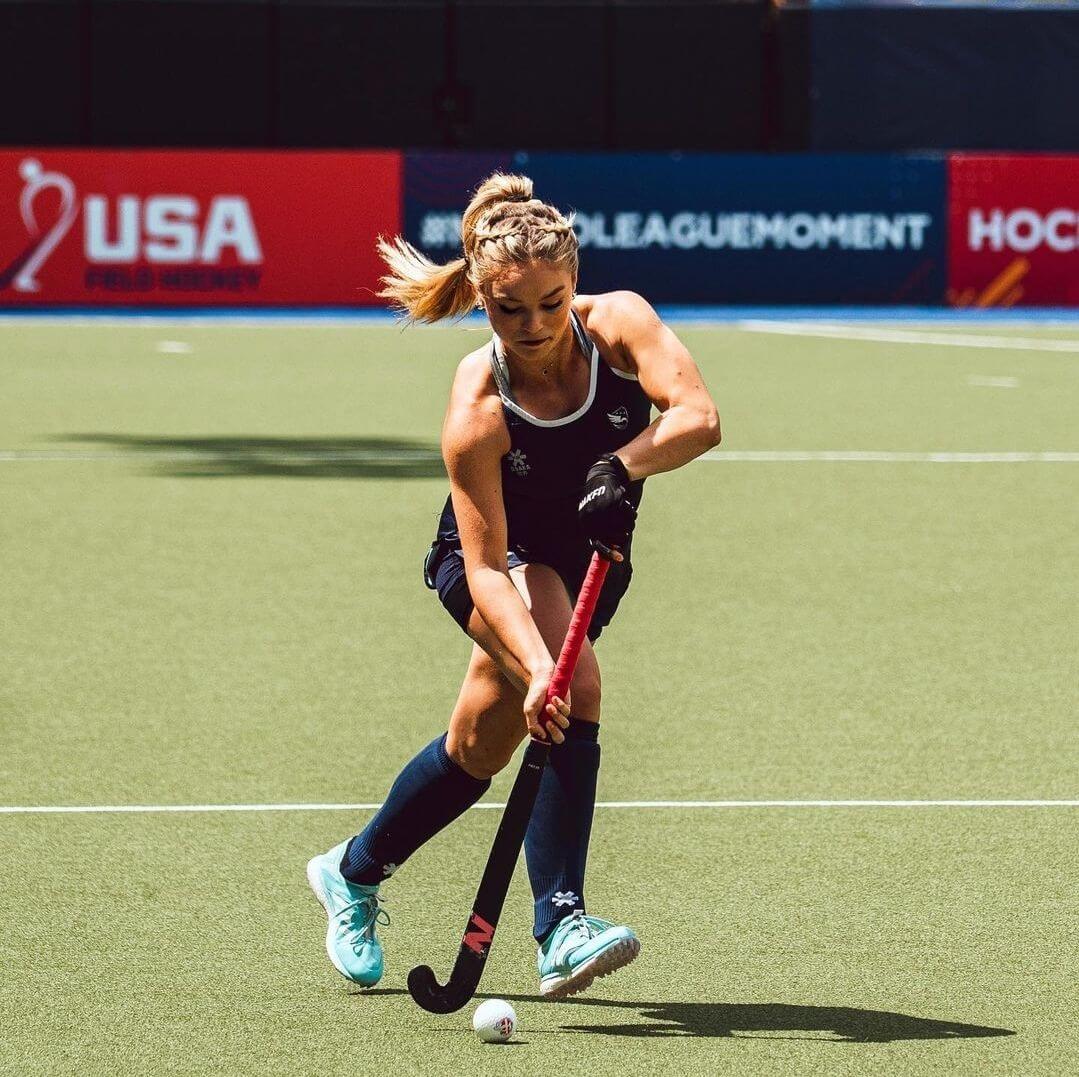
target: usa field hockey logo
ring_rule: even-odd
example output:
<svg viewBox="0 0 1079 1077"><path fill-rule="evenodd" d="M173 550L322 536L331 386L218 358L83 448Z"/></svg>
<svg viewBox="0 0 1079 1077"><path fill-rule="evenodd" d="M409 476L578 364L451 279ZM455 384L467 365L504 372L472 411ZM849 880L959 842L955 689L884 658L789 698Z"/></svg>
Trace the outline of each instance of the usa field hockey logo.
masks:
<svg viewBox="0 0 1079 1077"><path fill-rule="evenodd" d="M628 409L623 405L611 412L607 413L607 417L612 426L616 429L621 430L627 428L629 421Z"/></svg>
<svg viewBox="0 0 1079 1077"><path fill-rule="evenodd" d="M29 295L42 291L42 274L47 272L47 264L82 216L83 284L87 289L140 293L153 290L242 291L257 288L261 277L262 247L248 200L240 195L218 194L205 201L188 194L149 195L88 193L81 200L73 180L62 172L47 170L37 158L26 158L17 166L23 184L17 204L26 235L21 251L0 253L0 258L12 258L6 265L0 262L0 287Z"/></svg>
<svg viewBox="0 0 1079 1077"><path fill-rule="evenodd" d="M19 167L19 174L25 183L19 201L20 216L29 236L29 242L10 264L0 271L0 288L12 287L17 291L31 293L41 290L36 275L71 228L78 214L75 187L70 178L61 174L45 172L40 162L28 157ZM35 214L34 204L39 195L54 190L59 196L59 212L48 227L43 226Z"/></svg>

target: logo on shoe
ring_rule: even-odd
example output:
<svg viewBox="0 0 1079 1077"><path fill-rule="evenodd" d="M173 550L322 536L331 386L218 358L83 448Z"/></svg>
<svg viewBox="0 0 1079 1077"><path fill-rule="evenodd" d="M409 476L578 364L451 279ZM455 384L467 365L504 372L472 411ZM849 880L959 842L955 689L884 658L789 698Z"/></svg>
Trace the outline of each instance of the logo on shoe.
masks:
<svg viewBox="0 0 1079 1077"><path fill-rule="evenodd" d="M552 902L556 907L573 906L579 899L578 895L571 891L563 892L558 890L553 897Z"/></svg>

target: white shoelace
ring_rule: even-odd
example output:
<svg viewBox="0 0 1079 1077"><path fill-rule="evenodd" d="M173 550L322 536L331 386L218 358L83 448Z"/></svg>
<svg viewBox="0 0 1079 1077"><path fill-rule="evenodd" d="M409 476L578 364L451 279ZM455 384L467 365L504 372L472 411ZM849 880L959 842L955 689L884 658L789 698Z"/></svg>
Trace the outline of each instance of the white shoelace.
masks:
<svg viewBox="0 0 1079 1077"><path fill-rule="evenodd" d="M569 949L589 941L607 927L598 926L601 922L588 917L580 910L576 910L568 919L567 924L560 948L563 954Z"/></svg>
<svg viewBox="0 0 1079 1077"><path fill-rule="evenodd" d="M383 906L382 898L375 894L354 901L342 907L338 915L348 914L347 925L344 932L361 939L372 934L377 923L386 926L390 923L389 914ZM357 924L357 913L362 913L363 918L361 923ZM372 914L370 906L375 906Z"/></svg>

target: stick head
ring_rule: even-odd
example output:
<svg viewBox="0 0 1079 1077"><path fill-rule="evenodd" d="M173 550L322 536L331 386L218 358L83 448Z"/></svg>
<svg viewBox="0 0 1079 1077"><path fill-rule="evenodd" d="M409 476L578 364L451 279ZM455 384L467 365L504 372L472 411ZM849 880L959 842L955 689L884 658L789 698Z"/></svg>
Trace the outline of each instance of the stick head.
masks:
<svg viewBox="0 0 1079 1077"><path fill-rule="evenodd" d="M475 984L454 984L452 975L450 982L444 986L439 984L433 971L429 966L423 965L410 970L407 980L407 985L410 995L419 1006L429 1012L441 1014L455 1012L464 1006L471 999L475 989Z"/></svg>

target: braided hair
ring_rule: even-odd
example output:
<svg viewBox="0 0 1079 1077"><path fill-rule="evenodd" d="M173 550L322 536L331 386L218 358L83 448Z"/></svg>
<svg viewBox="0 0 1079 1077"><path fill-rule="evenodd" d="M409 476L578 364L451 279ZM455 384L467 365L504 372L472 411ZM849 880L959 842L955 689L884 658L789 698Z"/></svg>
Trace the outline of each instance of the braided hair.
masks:
<svg viewBox="0 0 1079 1077"><path fill-rule="evenodd" d="M461 228L463 256L441 266L427 258L401 236L389 240L379 237L378 249L390 272L381 278L383 288L378 294L413 321L431 323L465 314L474 309L486 285L507 267L537 261L549 262L567 270L575 281L578 267L578 241L571 222L557 208L533 197L533 182L526 176L495 173L480 185L464 213Z"/></svg>

